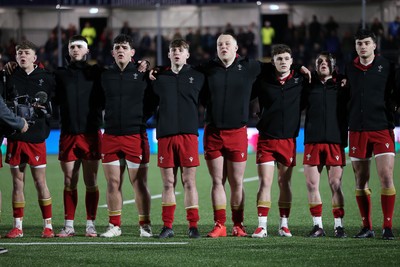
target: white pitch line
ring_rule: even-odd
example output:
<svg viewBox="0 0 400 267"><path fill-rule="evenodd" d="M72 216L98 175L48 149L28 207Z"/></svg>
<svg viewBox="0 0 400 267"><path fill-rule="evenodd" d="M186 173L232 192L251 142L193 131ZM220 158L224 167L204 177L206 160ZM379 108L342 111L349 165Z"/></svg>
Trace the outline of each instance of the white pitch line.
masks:
<svg viewBox="0 0 400 267"><path fill-rule="evenodd" d="M45 245L43 246L50 245L186 245L190 243L188 242L58 242L60 243L54 242L33 242L31 243L0 243L1 246L22 246Z"/></svg>
<svg viewBox="0 0 400 267"><path fill-rule="evenodd" d="M258 181L258 176L254 177L246 178L245 177L244 182L246 182ZM127 200L123 202L123 205L134 203L135 203L135 200L133 199L131 200ZM151 199L157 199L162 197L162 195L160 194L155 195L151 196ZM107 208L107 204L102 205L98 206L100 208ZM178 195L182 193L181 192L177 192L174 194Z"/></svg>
<svg viewBox="0 0 400 267"><path fill-rule="evenodd" d="M245 178L243 182L247 182L258 181L259 177L258 179L258 176L255 177Z"/></svg>
<svg viewBox="0 0 400 267"><path fill-rule="evenodd" d="M135 203L135 200L133 199L131 200L129 200L123 201L123 205L134 203ZM162 195L160 194L155 195L151 196L151 199L157 199L162 197ZM98 206L100 208L107 208L107 204L102 205ZM176 192L175 195L177 195L181 194L181 192Z"/></svg>

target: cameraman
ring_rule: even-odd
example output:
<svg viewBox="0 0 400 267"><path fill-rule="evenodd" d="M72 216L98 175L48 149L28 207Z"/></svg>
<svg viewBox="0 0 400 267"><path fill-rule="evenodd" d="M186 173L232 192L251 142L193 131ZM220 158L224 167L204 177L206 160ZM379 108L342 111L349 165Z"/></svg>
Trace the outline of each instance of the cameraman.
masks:
<svg viewBox="0 0 400 267"><path fill-rule="evenodd" d="M2 139L4 128L10 127L16 130L18 130L22 133L24 133L28 130L29 126L26 120L25 119L15 115L16 114L12 113L5 103L3 98L0 94L0 142L1 140L0 145L2 143ZM0 162L0 167L2 167L1 163L1 159ZM0 154L0 160L1 158L1 152Z"/></svg>
<svg viewBox="0 0 400 267"><path fill-rule="evenodd" d="M52 214L52 203L51 196L46 183L46 146L45 141L50 132L49 122L50 106L49 100L53 91L55 86L55 82L52 74L34 64L37 58L36 53L36 46L32 43L28 41L24 41L16 46L16 58L18 65L14 72L6 78L2 88L5 93L5 99L9 101L17 99L21 99L21 96L27 96L26 105L25 110L29 110L33 107L33 115L26 119L32 124L25 135L17 133L8 137L7 152L6 162L9 164L13 180L13 216L14 218L13 229L5 236L9 238L16 238L23 237L22 223L23 219L25 203L24 191L24 183L26 164L30 165L32 174L38 194L39 202L44 222L44 229L42 233L42 238L47 238L54 237L51 220ZM17 107L24 106L21 102ZM16 109L19 114L19 108Z"/></svg>
<svg viewBox="0 0 400 267"><path fill-rule="evenodd" d="M1 95L0 96L0 123L1 121L0 128L0 145L2 144L3 138L3 134L4 128L9 127L10 127L16 130L20 130L22 134L28 130L28 124L25 119L14 115L6 105ZM8 251L7 249L0 247L0 254L7 253ZM2 199L1 194L1 190L0 192L0 217L1 215ZM2 166L2 154L0 151L0 169Z"/></svg>

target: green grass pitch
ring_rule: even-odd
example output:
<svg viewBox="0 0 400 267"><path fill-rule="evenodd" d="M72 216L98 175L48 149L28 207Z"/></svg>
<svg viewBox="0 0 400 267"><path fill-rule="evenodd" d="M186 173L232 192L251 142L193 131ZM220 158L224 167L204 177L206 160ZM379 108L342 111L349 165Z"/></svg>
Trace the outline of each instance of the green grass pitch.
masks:
<svg viewBox="0 0 400 267"><path fill-rule="evenodd" d="M331 211L330 193L325 172L320 186L323 203L323 224L328 237L317 239L306 238L307 233L312 229L312 220L309 212L304 174L302 170L302 154L298 154L297 165L292 178L293 200L289 226L294 236L290 238L279 237L277 233L279 218L277 205L278 191L276 179L274 180L272 206L268 219L268 237L264 239L240 238L231 237L211 239L205 237L213 224L213 217L210 195L211 181L205 163L201 154L201 164L197 172L197 185L199 193L200 215L199 229L202 235L200 240L192 240L187 237L187 227L186 216L183 204L183 190L181 184L177 184L177 205L174 225L175 237L167 240L160 240L156 238L146 239L138 237L138 217L134 203L124 205L122 217L122 236L114 239L92 238L84 237L85 224L84 189L82 177L79 182L79 205L76 213L75 228L78 236L63 239L57 238L43 240L40 236L42 229L42 221L36 193L29 168L27 172L25 190L26 204L24 222L24 237L16 240L0 238L0 247L8 247L9 253L0 255L0 266L176 266L377 266L400 266L400 234L399 201L395 208L394 223L395 241L381 241L382 215L380 205L380 188L375 169L375 163L371 164L371 183L373 207L373 222L377 237L373 239L361 240L350 238L360 230L361 222L354 194L354 178L350 162L345 169L343 180L343 189L345 197L345 216L344 223L349 239L333 239L333 217ZM53 201L53 225L56 233L63 225L63 177L56 155L48 156L47 180ZM258 187L257 174L254 155L249 155L245 176L246 203L245 208L245 224L249 235L253 232L257 225L256 196ZM158 234L162 226L161 213L161 199L156 196L161 194L162 186L160 174L156 164L156 157L152 155L149 171L149 188L153 196L151 214L153 233ZM0 227L0 235L4 236L12 226L12 215L11 198L12 182L7 163L0 171L0 188L3 194L3 204ZM100 200L96 225L98 232L103 232L107 226L108 220L105 195L106 185L102 168L100 165L98 181L100 192ZM124 200L128 201L133 199L133 190L127 178L123 187ZM396 155L395 184L400 191L400 157ZM227 230L231 230L230 210L227 210ZM229 185L226 189L229 197Z"/></svg>

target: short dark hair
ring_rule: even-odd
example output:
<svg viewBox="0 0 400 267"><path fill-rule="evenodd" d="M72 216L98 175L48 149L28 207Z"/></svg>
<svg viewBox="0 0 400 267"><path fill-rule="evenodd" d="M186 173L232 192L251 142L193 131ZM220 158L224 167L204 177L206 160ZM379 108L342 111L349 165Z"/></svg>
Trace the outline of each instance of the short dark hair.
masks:
<svg viewBox="0 0 400 267"><path fill-rule="evenodd" d="M129 43L129 44L132 49L134 48L133 45L133 41L132 37L126 34L120 34L114 38L113 43L114 44Z"/></svg>
<svg viewBox="0 0 400 267"><path fill-rule="evenodd" d="M80 35L76 35L72 36L69 40L69 43L71 43L75 41L83 41L88 44L88 42L86 38L84 36Z"/></svg>
<svg viewBox="0 0 400 267"><path fill-rule="evenodd" d="M21 50L30 49L36 52L37 48L37 46L33 43L27 40L26 40L16 45L15 49L17 50L15 51Z"/></svg>
<svg viewBox="0 0 400 267"><path fill-rule="evenodd" d="M189 45L185 40L181 39L176 39L172 41L171 41L169 45L169 48L182 47L185 49L189 50Z"/></svg>
<svg viewBox="0 0 400 267"><path fill-rule="evenodd" d="M371 30L367 29L362 29L358 30L354 37L354 40L360 40L371 37L372 41L373 40L375 44L376 42L376 36Z"/></svg>
<svg viewBox="0 0 400 267"><path fill-rule="evenodd" d="M277 44L272 46L271 53L272 57L276 55L286 53L286 52L292 55L292 51L290 47L288 45L282 44Z"/></svg>

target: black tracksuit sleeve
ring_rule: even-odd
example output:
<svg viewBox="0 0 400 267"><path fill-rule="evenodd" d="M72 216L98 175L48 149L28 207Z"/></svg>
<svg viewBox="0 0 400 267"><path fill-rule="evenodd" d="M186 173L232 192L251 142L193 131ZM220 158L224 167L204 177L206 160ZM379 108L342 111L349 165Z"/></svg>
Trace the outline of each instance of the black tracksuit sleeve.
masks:
<svg viewBox="0 0 400 267"><path fill-rule="evenodd" d="M395 81L396 81L395 85L393 89L392 98L395 105L396 112L399 109L400 105L400 68L397 68L396 70Z"/></svg>
<svg viewBox="0 0 400 267"><path fill-rule="evenodd" d="M155 114L159 101L158 97L154 92L153 86L153 82L148 78L147 78L148 86L145 91L144 100L144 117L146 122L151 116L153 116ZM148 77L148 73L145 75Z"/></svg>
<svg viewBox="0 0 400 267"><path fill-rule="evenodd" d="M24 126L24 122L21 117L16 116L6 105L3 98L0 95L0 132L3 133L2 129L4 124L14 129L21 130Z"/></svg>

